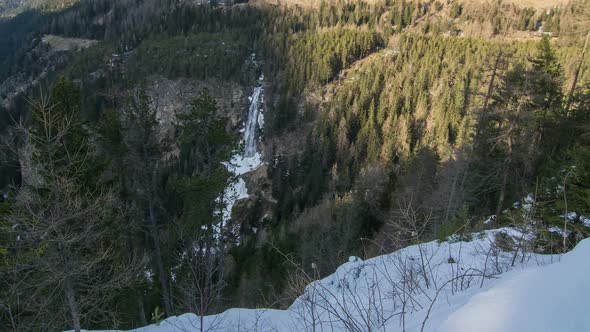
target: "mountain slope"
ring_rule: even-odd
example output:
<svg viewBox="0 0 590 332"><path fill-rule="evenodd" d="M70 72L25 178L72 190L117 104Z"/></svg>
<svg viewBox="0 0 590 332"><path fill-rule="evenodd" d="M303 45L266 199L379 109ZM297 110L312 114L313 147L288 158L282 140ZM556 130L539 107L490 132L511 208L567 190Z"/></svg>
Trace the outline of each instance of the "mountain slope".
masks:
<svg viewBox="0 0 590 332"><path fill-rule="evenodd" d="M34 9L47 10L51 11L64 9L74 4L80 0L5 0L0 3L0 18L5 17L10 17L15 15L25 10L30 9Z"/></svg>

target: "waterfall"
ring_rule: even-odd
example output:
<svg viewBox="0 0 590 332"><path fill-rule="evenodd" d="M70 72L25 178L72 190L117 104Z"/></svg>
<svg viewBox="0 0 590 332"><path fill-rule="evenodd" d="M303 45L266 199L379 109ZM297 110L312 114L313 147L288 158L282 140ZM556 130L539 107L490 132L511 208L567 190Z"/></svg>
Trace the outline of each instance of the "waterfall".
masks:
<svg viewBox="0 0 590 332"><path fill-rule="evenodd" d="M215 215L220 218L219 223L211 225L202 225L202 230L207 230L211 227L215 239L219 241L223 239L222 234L231 233L236 242L239 242L240 225L228 225L233 207L238 200L248 198L249 196L247 187L242 175L255 170L263 164L261 153L257 150L260 130L264 124L264 114L263 110L264 98L263 83L265 75L261 74L254 89L253 94L249 97L250 103L246 120L243 127L240 131L243 132L242 143L244 147L243 151L237 150L228 162L223 162L223 164L232 175L223 192L216 200L217 203L223 203L223 208L215 211ZM172 278L175 279L175 271L180 265L172 268ZM193 245L194 250L198 250L199 246L199 242L194 242ZM151 271L147 271L146 278L152 278ZM186 255L186 251L182 256Z"/></svg>
<svg viewBox="0 0 590 332"><path fill-rule="evenodd" d="M230 161L223 164L233 175L231 180L218 200L224 203L224 208L220 211L221 221L220 225L213 226L218 234L229 227L228 222L231 217L231 211L237 200L243 199L249 197L248 190L242 175L255 170L262 164L262 157L258 149L259 134L264 124L264 114L263 110L264 96L264 90L263 85L264 77L262 74L257 82L252 94L249 98L250 102L246 120L244 124L242 142L245 150L236 152L232 157ZM236 239L239 238L239 225L234 225L234 229L228 230L234 234Z"/></svg>
<svg viewBox="0 0 590 332"><path fill-rule="evenodd" d="M262 91L262 86L259 86L254 89L252 96L250 97L251 101L247 117L247 121L244 129L244 140L245 144L244 157L253 157L256 153L257 144L256 139L256 133L258 125L258 115L260 106L260 102Z"/></svg>

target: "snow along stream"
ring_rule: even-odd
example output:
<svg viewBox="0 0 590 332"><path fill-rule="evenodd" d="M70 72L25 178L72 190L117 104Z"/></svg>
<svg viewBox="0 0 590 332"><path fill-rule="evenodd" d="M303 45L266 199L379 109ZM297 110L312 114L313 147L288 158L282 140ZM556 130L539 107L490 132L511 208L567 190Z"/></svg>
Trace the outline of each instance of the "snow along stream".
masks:
<svg viewBox="0 0 590 332"><path fill-rule="evenodd" d="M246 121L241 131L243 134L242 143L244 149L234 154L229 162L223 163L233 176L220 199L226 204L221 212L222 222L221 227L225 227L230 220L233 207L238 200L249 197L247 187L242 175L255 170L262 164L262 155L258 150L259 134L264 125L263 102L264 104L264 91L263 87L264 75L261 74L250 98L250 104ZM238 235L239 230L231 230L236 235ZM254 54L252 58L255 64ZM217 233L222 229L216 229Z"/></svg>

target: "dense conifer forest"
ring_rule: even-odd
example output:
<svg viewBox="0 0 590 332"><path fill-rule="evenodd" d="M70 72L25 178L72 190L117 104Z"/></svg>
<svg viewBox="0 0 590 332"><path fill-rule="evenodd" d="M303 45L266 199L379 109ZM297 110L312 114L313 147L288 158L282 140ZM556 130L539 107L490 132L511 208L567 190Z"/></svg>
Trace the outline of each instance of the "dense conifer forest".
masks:
<svg viewBox="0 0 590 332"><path fill-rule="evenodd" d="M534 197L535 240L529 245L535 253L563 253L590 234L590 111L589 0L574 0L555 7L523 7L508 1L373 0L297 1L224 1L120 0L42 1L10 1L0 6L0 195L0 257L0 331L44 331L141 327L181 313L214 314L232 307L286 307L304 291L296 276L328 276L350 256L370 257L412 244L490 228L525 223L519 208ZM240 131L253 87L264 87L264 128L258 129L264 164L245 177L250 197L235 204L229 221L220 212L229 205L223 193L228 183L241 181L225 165L243 148ZM420 232L408 230L404 215L411 207ZM75 46L52 45L46 36L59 36Z"/></svg>

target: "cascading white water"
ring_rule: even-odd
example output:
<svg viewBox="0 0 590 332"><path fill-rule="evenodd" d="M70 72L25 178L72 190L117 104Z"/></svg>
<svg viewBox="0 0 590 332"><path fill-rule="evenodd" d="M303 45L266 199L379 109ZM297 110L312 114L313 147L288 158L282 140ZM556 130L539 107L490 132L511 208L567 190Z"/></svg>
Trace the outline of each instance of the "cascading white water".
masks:
<svg viewBox="0 0 590 332"><path fill-rule="evenodd" d="M260 134L264 124L264 114L263 110L264 98L264 76L262 73L252 94L249 98L250 104L244 127L240 130L243 134L242 143L244 150L238 151L232 156L230 161L223 163L229 172L233 175L221 195L217 198L216 202L221 204L222 208L215 211L216 217L220 218L219 223L208 225L202 225L203 230L211 230L215 239L218 240L219 248L213 248L216 250L223 247L228 239L232 239L238 244L240 240L240 225L234 224L229 224L233 207L238 200L248 198L249 196L247 187L242 175L255 170L263 164L261 152L257 151ZM193 250L199 251L199 242L193 242ZM175 279L175 272L181 265L172 268L172 278ZM255 66L258 68L254 53L251 59ZM231 235L226 237L223 235Z"/></svg>
<svg viewBox="0 0 590 332"><path fill-rule="evenodd" d="M205 231L211 227L215 237L218 241L222 239L222 234L233 234L237 242L239 242L239 225L228 225L233 207L238 200L249 197L248 190L242 175L255 170L263 163L261 154L257 151L259 134L264 124L264 113L262 107L264 102L263 75L261 75L253 92L250 98L250 105L243 130L243 135L242 142L245 150L236 152L232 157L231 161L222 163L233 175L223 193L217 198L217 202L222 204L223 208L216 211L217 216L221 218L220 223L211 225L203 225L202 227ZM198 251L199 245L196 241L193 245ZM175 278L174 271L171 278Z"/></svg>
<svg viewBox="0 0 590 332"><path fill-rule="evenodd" d="M263 84L264 76L261 75L253 92L250 98L250 104L247 116L243 130L243 139L244 150L240 151L233 155L231 161L223 164L234 176L231 181L225 189L223 195L218 199L225 205L221 212L221 224L215 227L217 233L223 232L222 228L228 228L227 224L231 217L231 212L236 201L245 198L249 196L245 181L242 177L243 174L256 170L262 163L262 157L258 149L259 133L263 126L264 122L264 116L262 106L264 102L264 91ZM239 229L229 230L238 238Z"/></svg>
<svg viewBox="0 0 590 332"><path fill-rule="evenodd" d="M252 96L244 132L244 143L245 141L244 157L248 158L253 157L256 153L257 143L256 139L256 135L258 124L258 115L260 107L260 103L263 86L259 86L254 89Z"/></svg>

